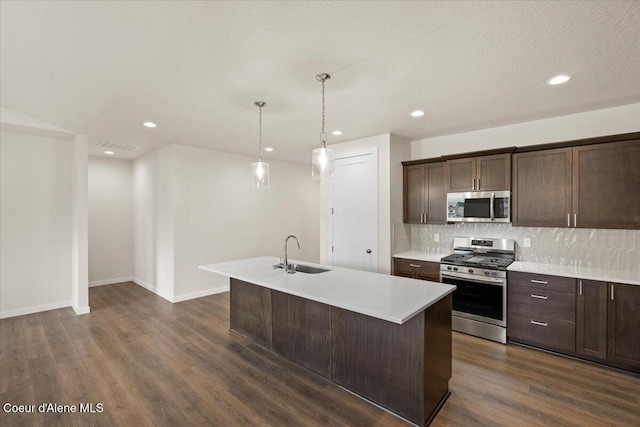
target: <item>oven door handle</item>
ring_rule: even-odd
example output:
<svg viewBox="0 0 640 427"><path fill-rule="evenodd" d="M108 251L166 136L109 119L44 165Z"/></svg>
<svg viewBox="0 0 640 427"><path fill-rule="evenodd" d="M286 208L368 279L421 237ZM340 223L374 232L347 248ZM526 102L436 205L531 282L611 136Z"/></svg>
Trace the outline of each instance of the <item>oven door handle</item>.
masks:
<svg viewBox="0 0 640 427"><path fill-rule="evenodd" d="M446 272L447 273L442 272L441 274L442 278L450 277L451 278L462 279L473 282L486 283L488 284L504 286L504 279L498 278L485 277L477 276L470 276L465 274Z"/></svg>

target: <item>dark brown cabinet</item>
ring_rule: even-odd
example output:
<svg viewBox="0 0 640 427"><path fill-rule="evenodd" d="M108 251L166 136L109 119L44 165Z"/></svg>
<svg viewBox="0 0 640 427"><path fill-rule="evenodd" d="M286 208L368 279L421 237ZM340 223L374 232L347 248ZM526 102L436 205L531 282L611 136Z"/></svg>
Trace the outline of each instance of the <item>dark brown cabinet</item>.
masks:
<svg viewBox="0 0 640 427"><path fill-rule="evenodd" d="M576 352L585 355L605 359L607 356L607 283L598 281L584 280L580 279L578 285L578 294L576 300Z"/></svg>
<svg viewBox="0 0 640 427"><path fill-rule="evenodd" d="M573 225L577 227L594 228L616 228L635 229L640 228L640 139L635 140L574 147L573 152L573 212L575 216Z"/></svg>
<svg viewBox="0 0 640 427"><path fill-rule="evenodd" d="M489 191L510 190L511 186L511 153L499 154L466 158L448 160L446 164L445 176L447 177L447 192L453 192L482 191Z"/></svg>
<svg viewBox="0 0 640 427"><path fill-rule="evenodd" d="M512 222L514 226L535 226L566 227L570 225L572 206L572 147L566 148L517 153L513 154Z"/></svg>
<svg viewBox="0 0 640 427"><path fill-rule="evenodd" d="M420 223L441 224L446 223L446 195L445 191L444 162L439 162L405 166L404 169L404 223Z"/></svg>
<svg viewBox="0 0 640 427"><path fill-rule="evenodd" d="M512 221L515 226L574 227L591 228L615 228L636 229L640 227L640 139L517 153L513 154L513 164Z"/></svg>
<svg viewBox="0 0 640 427"><path fill-rule="evenodd" d="M439 282L440 280L440 264L436 262L418 261L418 260L399 258L394 258L394 275L411 278Z"/></svg>
<svg viewBox="0 0 640 427"><path fill-rule="evenodd" d="M640 372L640 286L609 283L607 291L608 308L607 339L607 360L617 365L627 367L636 372Z"/></svg>
<svg viewBox="0 0 640 427"><path fill-rule="evenodd" d="M519 342L580 357L640 373L640 286L611 283L600 281L577 279L572 278L516 272L509 272L507 333L509 341Z"/></svg>
<svg viewBox="0 0 640 427"><path fill-rule="evenodd" d="M331 337L330 333L331 321L331 306L299 297L271 290L272 306L272 319L273 329L272 333L273 351L327 378L330 378L331 348Z"/></svg>
<svg viewBox="0 0 640 427"><path fill-rule="evenodd" d="M235 332L248 338L268 348L272 348L272 308L271 293L270 289L257 286L232 278L230 280L230 307L232 307L230 318L230 329Z"/></svg>
<svg viewBox="0 0 640 427"><path fill-rule="evenodd" d="M570 278L514 272L508 272L508 308L507 333L509 340L535 345L545 348L567 352L575 352L575 279Z"/></svg>

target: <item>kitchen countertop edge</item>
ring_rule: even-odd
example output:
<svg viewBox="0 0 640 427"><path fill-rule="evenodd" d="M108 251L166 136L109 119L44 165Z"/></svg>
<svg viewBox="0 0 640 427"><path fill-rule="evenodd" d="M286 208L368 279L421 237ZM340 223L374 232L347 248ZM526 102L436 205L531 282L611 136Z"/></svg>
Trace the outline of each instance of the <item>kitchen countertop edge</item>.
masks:
<svg viewBox="0 0 640 427"><path fill-rule="evenodd" d="M284 275L281 270L273 270L271 266L280 261L276 257L261 257L220 263L201 265L200 269L314 301L398 324L404 323L453 292L456 286L439 283L369 272L348 269L306 262L300 263L329 269L327 273L313 274L298 273L294 275ZM384 294L390 290L392 286L402 286L407 298L406 307L381 310L378 305L385 302L380 298L370 291L375 287ZM339 290L334 290L333 294L319 283L327 279L331 282L349 283L353 292L361 291L361 297L350 300ZM423 297L422 301L416 304L419 297ZM291 263L299 263L292 259Z"/></svg>

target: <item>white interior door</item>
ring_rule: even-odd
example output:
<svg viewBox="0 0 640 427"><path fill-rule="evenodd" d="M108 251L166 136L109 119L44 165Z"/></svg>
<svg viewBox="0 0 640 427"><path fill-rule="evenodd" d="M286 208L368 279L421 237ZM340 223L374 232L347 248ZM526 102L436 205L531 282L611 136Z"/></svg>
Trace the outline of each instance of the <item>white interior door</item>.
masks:
<svg viewBox="0 0 640 427"><path fill-rule="evenodd" d="M332 246L332 262L335 266L378 272L378 238L377 201L378 197L377 181L377 155L370 153L337 159L335 161L335 171L333 183Z"/></svg>

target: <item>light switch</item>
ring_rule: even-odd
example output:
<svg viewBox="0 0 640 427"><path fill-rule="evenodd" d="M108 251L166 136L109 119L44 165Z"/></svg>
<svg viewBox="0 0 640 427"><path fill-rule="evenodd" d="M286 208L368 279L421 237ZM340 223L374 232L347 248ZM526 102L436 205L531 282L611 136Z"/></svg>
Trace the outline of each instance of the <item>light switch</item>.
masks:
<svg viewBox="0 0 640 427"><path fill-rule="evenodd" d="M435 233L434 236L434 240L435 242L439 242L439 234Z"/></svg>
<svg viewBox="0 0 640 427"><path fill-rule="evenodd" d="M531 247L531 239L529 238L524 238L523 246L527 248Z"/></svg>

